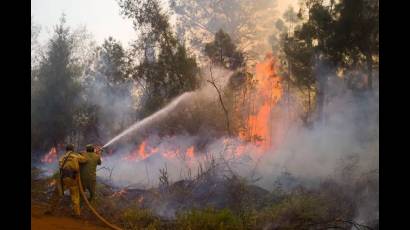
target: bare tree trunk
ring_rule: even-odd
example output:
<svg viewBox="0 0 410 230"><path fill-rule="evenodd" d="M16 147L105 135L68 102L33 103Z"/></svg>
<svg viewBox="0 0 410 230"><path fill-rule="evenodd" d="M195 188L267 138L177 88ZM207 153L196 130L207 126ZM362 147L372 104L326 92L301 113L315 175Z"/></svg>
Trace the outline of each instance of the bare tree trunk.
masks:
<svg viewBox="0 0 410 230"><path fill-rule="evenodd" d="M288 74L287 91L287 116L289 120L290 118L290 97L289 99L290 95L290 89L291 73L291 65L289 59L288 62Z"/></svg>
<svg viewBox="0 0 410 230"><path fill-rule="evenodd" d="M247 102L247 123L248 139L251 140L252 136L252 129L249 124L250 117L252 113L252 101L253 103L252 97L253 95L251 89L251 85L249 86L247 86L248 94L249 95L248 98L249 98Z"/></svg>
<svg viewBox="0 0 410 230"><path fill-rule="evenodd" d="M220 48L220 61L221 65L223 65L223 61L222 52L222 48Z"/></svg>
<svg viewBox="0 0 410 230"><path fill-rule="evenodd" d="M271 91L269 101L269 127L270 127L269 131L269 135L268 136L269 138L268 143L270 147L272 144L272 137L271 133L273 129L273 117L272 108L273 90L274 87L272 83L271 87Z"/></svg>
<svg viewBox="0 0 410 230"><path fill-rule="evenodd" d="M323 113L323 109L325 101L325 93L327 82L327 76L329 72L328 67L329 66L324 66L328 63L326 63L323 65L319 63L320 61L321 60L317 59L316 73L317 87L318 85L317 92L317 116L318 114L317 120L321 120Z"/></svg>
<svg viewBox="0 0 410 230"><path fill-rule="evenodd" d="M373 66L371 53L369 51L366 55L366 59L368 71L368 90L372 90L373 86L372 71Z"/></svg>
<svg viewBox="0 0 410 230"><path fill-rule="evenodd" d="M325 98L325 89L323 81L318 83L317 100L317 107L318 117L319 121L321 119L323 114L323 110Z"/></svg>
<svg viewBox="0 0 410 230"><path fill-rule="evenodd" d="M311 96L310 87L308 87L308 117L310 115L311 109Z"/></svg>
<svg viewBox="0 0 410 230"><path fill-rule="evenodd" d="M251 102L251 113L249 114L253 114L251 115L255 114L255 99L254 101L255 96L255 92L252 92L251 97L250 104ZM251 126L250 129L250 140L252 141L254 140L253 136L254 138L254 126ZM253 124L251 123L250 123L251 125Z"/></svg>
<svg viewBox="0 0 410 230"><path fill-rule="evenodd" d="M220 91L216 85L212 75L211 65L210 67L211 81L207 80L209 83L213 85L216 90L218 94L221 105L225 114L226 122L227 127L228 135L231 136L231 133L229 119L228 111L225 106L223 102L222 97Z"/></svg>
<svg viewBox="0 0 410 230"><path fill-rule="evenodd" d="M290 85L292 71L292 67L290 59L288 59L288 76L287 93L287 116L290 121L290 119ZM291 33L293 25L292 21L293 19L293 15L291 20L289 29L288 34L289 38L291 35ZM292 50L294 47L294 42L292 38L291 42Z"/></svg>

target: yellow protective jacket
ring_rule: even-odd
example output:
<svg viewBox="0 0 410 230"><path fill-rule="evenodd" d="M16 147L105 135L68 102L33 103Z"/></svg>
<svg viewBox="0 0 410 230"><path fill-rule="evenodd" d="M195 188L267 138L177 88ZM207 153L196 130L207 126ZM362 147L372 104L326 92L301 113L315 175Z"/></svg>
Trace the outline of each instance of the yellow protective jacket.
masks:
<svg viewBox="0 0 410 230"><path fill-rule="evenodd" d="M85 163L87 162L87 158L86 158L80 154L75 152L69 151L70 152L66 152L59 160L59 165L61 169L62 165L64 162L65 161L64 167L62 168L67 169L77 172L79 172L80 168L79 164ZM66 159L67 157L67 161Z"/></svg>

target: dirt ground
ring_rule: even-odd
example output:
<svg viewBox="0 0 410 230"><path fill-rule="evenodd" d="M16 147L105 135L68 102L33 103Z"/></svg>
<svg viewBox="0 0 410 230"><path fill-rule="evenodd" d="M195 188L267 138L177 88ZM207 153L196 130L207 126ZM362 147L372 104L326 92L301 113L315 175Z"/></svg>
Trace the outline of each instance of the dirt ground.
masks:
<svg viewBox="0 0 410 230"><path fill-rule="evenodd" d="M32 203L31 208L31 229L34 230L93 230L105 230L110 229L98 224L86 220L76 219L69 216L68 217L62 216L45 215L44 213L45 209L45 205L38 203Z"/></svg>

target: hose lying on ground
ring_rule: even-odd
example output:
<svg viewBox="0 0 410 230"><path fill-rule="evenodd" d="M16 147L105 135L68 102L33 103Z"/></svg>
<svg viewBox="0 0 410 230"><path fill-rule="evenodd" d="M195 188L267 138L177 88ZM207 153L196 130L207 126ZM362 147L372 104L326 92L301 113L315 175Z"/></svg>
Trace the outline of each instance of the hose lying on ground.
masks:
<svg viewBox="0 0 410 230"><path fill-rule="evenodd" d="M87 197L83 189L81 181L80 175L78 175L78 179L77 181L80 191L85 202L90 209L94 214L94 215L108 226L113 229L116 230L122 230L122 229L110 223L101 216L92 206L89 202Z"/></svg>

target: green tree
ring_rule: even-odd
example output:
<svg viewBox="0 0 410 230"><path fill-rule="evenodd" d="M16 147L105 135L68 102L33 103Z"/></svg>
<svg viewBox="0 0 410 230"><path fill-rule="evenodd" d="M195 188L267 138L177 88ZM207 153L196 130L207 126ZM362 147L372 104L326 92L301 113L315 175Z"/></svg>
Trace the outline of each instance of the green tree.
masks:
<svg viewBox="0 0 410 230"><path fill-rule="evenodd" d="M81 120L79 129L86 133L84 138L90 143L100 142L104 139L109 138L126 128L124 126L129 124L131 115L133 111L131 89L133 82L128 76L127 67L128 66L126 53L120 42L110 36L109 38L104 40L103 44L95 49L94 60L88 67L85 76L85 80L83 84L84 88L84 94L86 99L80 110L81 116L78 117L79 121Z"/></svg>
<svg viewBox="0 0 410 230"><path fill-rule="evenodd" d="M124 15L133 21L135 29L140 33L139 40L133 46L131 62L139 64L130 66L129 71L132 78L144 85L145 91L142 115L145 116L157 110L170 100L183 92L190 91L198 87L198 69L195 58L190 57L184 45L179 43L173 33L169 21L168 17L162 10L158 1L136 0L120 0L119 4Z"/></svg>
<svg viewBox="0 0 410 230"><path fill-rule="evenodd" d="M38 25L33 21L33 17L31 17L31 65L33 70L33 66L37 64L38 55L38 50L39 46L38 37L41 30L41 27Z"/></svg>
<svg viewBox="0 0 410 230"><path fill-rule="evenodd" d="M372 89L372 71L374 67L374 61L378 55L378 0L365 0L353 1L349 0L335 1L306 0L297 16L304 21L300 26L296 27L293 35L286 36L283 45L285 53L291 67L295 82L300 85L310 88L314 86L316 97L316 111L320 119L324 104L328 79L329 76L336 76L337 71L344 72L366 70L368 79L368 89Z"/></svg>
<svg viewBox="0 0 410 230"><path fill-rule="evenodd" d="M316 113L319 119L322 115L325 98L325 94L328 76L335 75L336 65L340 59L338 47L334 45L335 37L334 29L335 27L334 4L332 1L330 5L324 5L321 1L311 0L306 0L305 4L308 12L304 19L303 7L299 13L298 17L305 20L300 26L296 27L293 34L287 33L284 40L283 49L286 57L290 76L288 80L292 81L295 85L308 90L308 110L306 115L302 118L306 123L309 119L311 110L311 90L314 88L316 97ZM294 15L290 9L284 16L288 22L292 22Z"/></svg>
<svg viewBox="0 0 410 230"><path fill-rule="evenodd" d="M213 63L217 64L229 69L234 70L244 65L244 57L242 53L238 51L235 45L232 41L229 35L221 29L215 34L214 41L206 44L205 47L205 52L212 62Z"/></svg>
<svg viewBox="0 0 410 230"><path fill-rule="evenodd" d="M112 86L120 84L126 82L128 79L126 72L126 56L125 51L121 44L118 41L111 37L105 40L100 51L99 56L101 57L100 61L103 62L100 68L100 72L105 76L106 76L109 83Z"/></svg>
<svg viewBox="0 0 410 230"><path fill-rule="evenodd" d="M227 33L235 40L238 48L247 55L246 61L248 65L252 65L266 54L267 49L269 49L269 45L266 39L271 32L272 23L277 16L277 1L273 0L178 0L171 0L170 8L176 16L176 26L178 37L186 40L188 46L194 50L199 60L203 61L207 60L203 52L203 47L207 41L211 40L215 33L222 29Z"/></svg>
<svg viewBox="0 0 410 230"><path fill-rule="evenodd" d="M279 18L275 22L275 32L271 35L269 37L269 42L271 46L273 54L274 54L279 57L281 53L281 43L283 39L283 35L285 35L288 30L288 29L283 20Z"/></svg>
<svg viewBox="0 0 410 230"><path fill-rule="evenodd" d="M218 96L221 109L225 118L224 122L226 127L226 130L229 135L239 131L241 127L241 122L242 120L241 113L233 111L238 111L237 105L238 107L237 99L241 97L242 93L246 86L246 83L249 79L250 73L247 73L245 68L245 61L244 54L238 49L231 39L229 35L221 29L215 34L213 41L205 45L205 54L210 59L211 63L209 71L210 77L211 79L207 81L214 87ZM218 84L215 83L215 80L212 74L212 66L213 64L236 72L229 78L229 84L223 88L219 88ZM215 124L219 124L221 122L215 122Z"/></svg>
<svg viewBox="0 0 410 230"><path fill-rule="evenodd" d="M316 80L314 72L314 67L315 65L313 55L314 55L314 51L312 46L304 41L293 37L287 37L287 35L283 44L283 50L285 54L287 61L288 71L285 76L288 76L285 78L289 86L292 85L299 89L307 98L307 107L305 112L301 118L306 125L308 125L310 121L310 117L313 110L312 102L313 100L313 92L315 89Z"/></svg>
<svg viewBox="0 0 410 230"><path fill-rule="evenodd" d="M37 25L34 21L32 15L31 20L31 87L32 96L34 92L35 94L35 88L38 72L39 64L39 60L41 56L41 53L40 44L38 40L38 37L40 33L41 29L40 25Z"/></svg>
<svg viewBox="0 0 410 230"><path fill-rule="evenodd" d="M80 91L80 86L77 80L80 74L79 68L73 64L72 54L74 43L70 30L65 24L64 14L60 19L60 23L55 27L53 36L48 43L48 50L40 62L36 94L32 100L31 111L31 129L32 149L45 149L65 141L66 137L72 136L73 132L73 116Z"/></svg>
<svg viewBox="0 0 410 230"><path fill-rule="evenodd" d="M367 70L368 81L367 87L370 91L373 87L373 72L375 56L378 56L379 48L379 0L359 0L355 1L351 0L342 0L335 8L340 16L336 25L336 44L339 44L344 54L344 64L350 67L358 68L365 63Z"/></svg>

